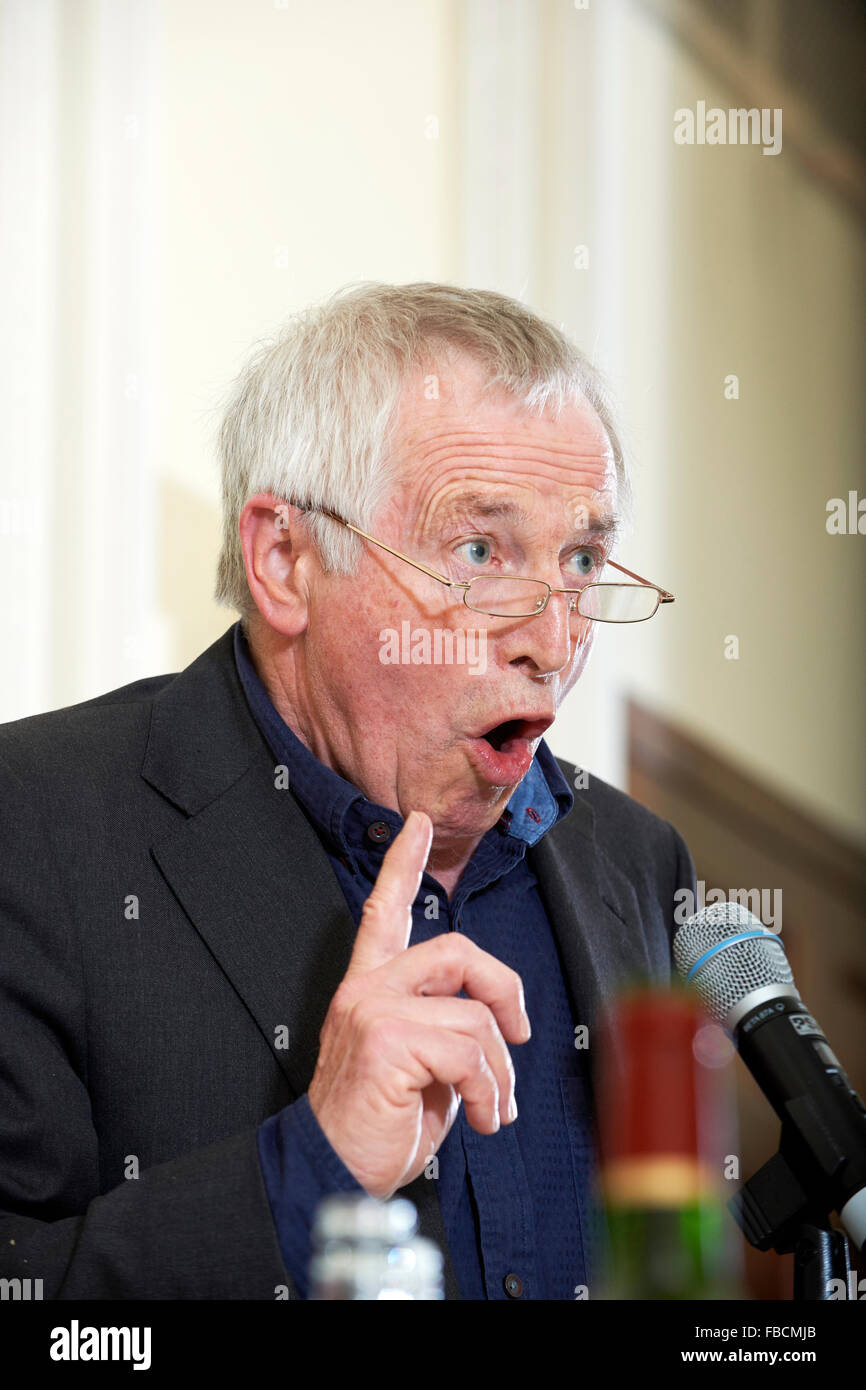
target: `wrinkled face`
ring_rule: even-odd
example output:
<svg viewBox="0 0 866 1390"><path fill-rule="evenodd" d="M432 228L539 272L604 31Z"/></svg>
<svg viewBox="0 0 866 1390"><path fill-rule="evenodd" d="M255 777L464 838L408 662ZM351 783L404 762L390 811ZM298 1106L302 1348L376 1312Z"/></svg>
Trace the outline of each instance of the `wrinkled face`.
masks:
<svg viewBox="0 0 866 1390"><path fill-rule="evenodd" d="M315 752L374 801L406 815L414 808L429 813L438 839L482 834L494 824L529 767L539 739L586 664L597 625L569 611L568 597L553 594L543 614L531 617L487 617L468 609L456 592L367 541L359 541L364 553L355 577L318 573L310 581L308 626L303 636L305 680L315 728L306 730ZM612 451L599 417L588 404L564 409L558 421L540 418L505 394L478 394L484 378L480 367L458 355L438 376L438 399L431 399L430 377L417 373L404 390L393 458L400 480L370 527L370 535L453 580L508 574L545 580L553 588L576 587L600 576L614 540L609 528L616 518L616 481Z"/></svg>

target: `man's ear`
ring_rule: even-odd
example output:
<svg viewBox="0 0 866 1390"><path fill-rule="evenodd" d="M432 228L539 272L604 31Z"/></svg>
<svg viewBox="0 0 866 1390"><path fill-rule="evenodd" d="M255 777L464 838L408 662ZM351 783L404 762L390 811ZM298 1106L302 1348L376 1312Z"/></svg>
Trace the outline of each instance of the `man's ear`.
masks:
<svg viewBox="0 0 866 1390"><path fill-rule="evenodd" d="M308 583L312 569L318 562L314 547L299 508L269 493L259 493L247 501L240 515L239 528L248 585L257 609L270 627L286 636L295 636L304 631L308 621Z"/></svg>

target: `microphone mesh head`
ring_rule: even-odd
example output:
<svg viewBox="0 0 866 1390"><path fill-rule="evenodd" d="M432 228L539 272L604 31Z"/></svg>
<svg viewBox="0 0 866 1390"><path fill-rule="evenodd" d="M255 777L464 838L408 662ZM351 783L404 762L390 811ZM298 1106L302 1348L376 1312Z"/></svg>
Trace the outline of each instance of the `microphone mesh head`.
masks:
<svg viewBox="0 0 866 1390"><path fill-rule="evenodd" d="M723 1023L731 1009L754 990L773 984L794 985L792 973L779 937L740 903L724 902L709 905L690 918L680 928L673 939L673 954L678 970L684 978L706 953L747 931L757 931L759 935L715 951L697 970L691 980L711 1017Z"/></svg>

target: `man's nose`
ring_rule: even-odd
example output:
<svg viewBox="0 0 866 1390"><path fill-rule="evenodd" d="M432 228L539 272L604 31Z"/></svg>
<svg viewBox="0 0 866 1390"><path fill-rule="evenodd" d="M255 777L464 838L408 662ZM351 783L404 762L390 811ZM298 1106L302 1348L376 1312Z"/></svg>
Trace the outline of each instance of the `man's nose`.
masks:
<svg viewBox="0 0 866 1390"><path fill-rule="evenodd" d="M515 641L519 643L519 651L511 657L512 663L523 661L530 663L535 669L532 674L553 675L570 665L575 643L587 621L570 612L572 602L576 604L575 596L552 592L543 612L523 622L514 634Z"/></svg>

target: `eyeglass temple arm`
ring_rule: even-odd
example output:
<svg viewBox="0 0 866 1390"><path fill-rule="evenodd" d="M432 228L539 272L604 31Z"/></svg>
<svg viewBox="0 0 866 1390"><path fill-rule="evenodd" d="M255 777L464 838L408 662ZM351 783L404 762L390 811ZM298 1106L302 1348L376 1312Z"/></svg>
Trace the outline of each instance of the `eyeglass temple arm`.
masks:
<svg viewBox="0 0 866 1390"><path fill-rule="evenodd" d="M468 588L468 584L464 582L453 581L419 562L414 561L386 544L378 540L359 528L328 509L319 507L298 507L303 511L317 511L339 522L354 532L429 576L453 588Z"/></svg>
<svg viewBox="0 0 866 1390"><path fill-rule="evenodd" d="M660 595L659 602L662 603L675 601L673 595L662 589L658 586L629 570L620 564L612 561L607 561L611 566L621 572L626 574L631 578L646 586L656 588Z"/></svg>

